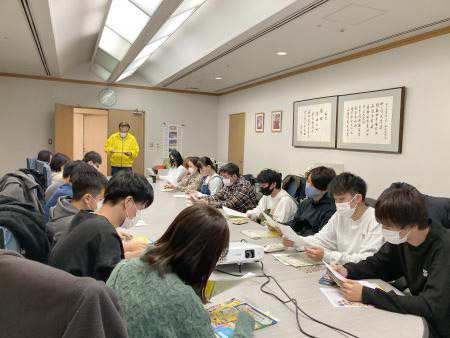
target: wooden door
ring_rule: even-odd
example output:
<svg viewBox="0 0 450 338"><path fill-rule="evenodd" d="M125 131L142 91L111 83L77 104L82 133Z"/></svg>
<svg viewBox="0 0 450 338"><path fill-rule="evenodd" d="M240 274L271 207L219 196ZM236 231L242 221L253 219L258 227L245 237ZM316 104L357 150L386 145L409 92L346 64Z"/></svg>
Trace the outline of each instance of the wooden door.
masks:
<svg viewBox="0 0 450 338"><path fill-rule="evenodd" d="M106 113L102 115L98 115L84 114L83 143L83 156L89 151L96 151L101 155L102 159L102 163L99 168L99 171L105 175L107 175L107 158L106 154L104 150L104 146L107 140L108 136L108 117Z"/></svg>
<svg viewBox="0 0 450 338"><path fill-rule="evenodd" d="M118 131L118 127L121 122L127 122L131 125L130 132L136 139L140 149L139 155L134 161L133 166L133 170L141 174L144 174L145 140L145 112L137 112L125 110L110 109L108 116L108 137L112 134ZM108 175L111 171L110 166L110 161L108 157Z"/></svg>
<svg viewBox="0 0 450 338"><path fill-rule="evenodd" d="M73 141L73 155L72 159L75 160L80 160L83 158L84 154L84 114L76 113L73 114L74 123L73 130L74 128Z"/></svg>
<svg viewBox="0 0 450 338"><path fill-rule="evenodd" d="M55 152L63 153L72 158L73 158L73 154L74 130L74 126L73 107L71 106L60 104L55 104L55 117L54 126L55 136L55 143L54 141Z"/></svg>
<svg viewBox="0 0 450 338"><path fill-rule="evenodd" d="M229 117L229 134L228 157L228 161L233 163L239 166L241 175L243 174L244 156L245 129L245 113L239 113L237 114L231 114Z"/></svg>

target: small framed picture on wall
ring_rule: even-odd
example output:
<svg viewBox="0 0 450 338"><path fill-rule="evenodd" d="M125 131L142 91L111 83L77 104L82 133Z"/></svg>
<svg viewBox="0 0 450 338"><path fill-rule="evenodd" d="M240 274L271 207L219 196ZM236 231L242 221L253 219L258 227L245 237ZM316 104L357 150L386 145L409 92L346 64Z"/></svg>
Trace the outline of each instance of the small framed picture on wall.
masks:
<svg viewBox="0 0 450 338"><path fill-rule="evenodd" d="M282 111L272 111L271 120L271 128L272 132L281 132L282 128Z"/></svg>
<svg viewBox="0 0 450 338"><path fill-rule="evenodd" d="M256 113L255 116L255 131L258 132L264 132L264 115L266 115L262 112L263 113Z"/></svg>

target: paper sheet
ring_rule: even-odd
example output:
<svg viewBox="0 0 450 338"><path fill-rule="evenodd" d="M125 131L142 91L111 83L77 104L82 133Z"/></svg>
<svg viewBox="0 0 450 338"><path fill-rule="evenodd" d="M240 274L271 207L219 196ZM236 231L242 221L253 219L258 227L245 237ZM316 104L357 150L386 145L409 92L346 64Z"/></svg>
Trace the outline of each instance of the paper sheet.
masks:
<svg viewBox="0 0 450 338"><path fill-rule="evenodd" d="M136 227L143 226L147 226L147 223L143 220L142 219L138 221L134 226Z"/></svg>
<svg viewBox="0 0 450 338"><path fill-rule="evenodd" d="M256 275L250 272L241 277L232 279L224 278L219 275L215 276L214 280L208 280L207 285L205 291L205 296L209 299L219 294L236 286L245 280L251 278Z"/></svg>
<svg viewBox="0 0 450 338"><path fill-rule="evenodd" d="M321 291L326 297L334 307L368 307L368 305L366 305L360 302L354 302L346 300L342 295L340 291L340 289L334 287L332 288L320 288Z"/></svg>
<svg viewBox="0 0 450 338"><path fill-rule="evenodd" d="M184 194L177 194L172 196L175 198L187 198L190 197Z"/></svg>
<svg viewBox="0 0 450 338"><path fill-rule="evenodd" d="M309 243L308 243L301 237L289 226L283 225L277 222L271 217L265 213L263 213L263 215L271 227L279 229L285 237L292 241L298 246L302 246L302 247L310 245Z"/></svg>
<svg viewBox="0 0 450 338"><path fill-rule="evenodd" d="M332 268L332 266L323 261L327 269L331 274L331 278L335 281L338 286L340 286L342 281L344 281L347 279L339 273L339 272ZM377 285L367 281L362 280L358 280L357 282L364 286L374 289L378 287Z"/></svg>
<svg viewBox="0 0 450 338"><path fill-rule="evenodd" d="M280 237L280 234L279 233L275 231L271 231L266 229L262 230L242 230L241 233L253 239L270 238L276 238Z"/></svg>
<svg viewBox="0 0 450 338"><path fill-rule="evenodd" d="M140 237L135 237L135 240L146 244L150 244L154 242L150 240L149 240L147 236L138 236Z"/></svg>
<svg viewBox="0 0 450 338"><path fill-rule="evenodd" d="M245 213L239 212L226 207L222 207L226 215L230 217L247 218Z"/></svg>
<svg viewBox="0 0 450 338"><path fill-rule="evenodd" d="M163 192L171 192L175 190L171 188L172 189L162 188L164 187L160 188L160 191Z"/></svg>
<svg viewBox="0 0 450 338"><path fill-rule="evenodd" d="M308 257L306 253L302 252L298 253L282 254L273 254L273 257L279 261L286 265L290 265L295 267L299 267L312 266L322 264L312 260Z"/></svg>

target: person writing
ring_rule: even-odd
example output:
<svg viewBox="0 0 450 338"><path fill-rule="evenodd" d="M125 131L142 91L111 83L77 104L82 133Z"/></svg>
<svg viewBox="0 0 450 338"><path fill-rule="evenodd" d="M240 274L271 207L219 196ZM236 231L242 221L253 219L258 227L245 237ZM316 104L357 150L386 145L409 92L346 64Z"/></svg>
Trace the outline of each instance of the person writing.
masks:
<svg viewBox="0 0 450 338"><path fill-rule="evenodd" d="M108 139L106 144L104 148L106 153L110 156L111 160L111 175L115 175L117 173L121 171L131 171L133 166L134 159L138 158L139 152L139 147L137 143L136 138L129 132L130 128L129 123L125 122L121 122L119 125L119 131L111 135Z"/></svg>

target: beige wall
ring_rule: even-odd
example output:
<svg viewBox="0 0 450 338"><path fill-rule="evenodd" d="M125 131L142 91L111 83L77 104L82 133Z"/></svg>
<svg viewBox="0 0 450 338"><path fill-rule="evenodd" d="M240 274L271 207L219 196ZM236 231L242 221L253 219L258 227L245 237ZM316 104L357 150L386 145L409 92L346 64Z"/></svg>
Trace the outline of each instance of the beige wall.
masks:
<svg viewBox="0 0 450 338"><path fill-rule="evenodd" d="M246 127L244 168L246 172L256 174L262 169L268 167L280 170L283 174L294 173L303 173L310 164L315 163L331 162L344 164L344 169L360 175L369 183L369 196L375 197L393 181L406 181L417 186L422 191L430 194L450 196L450 46L450 34L407 46L300 75L225 96L219 97L218 122L218 148L217 155L219 160L226 160L228 149L228 114L246 111ZM333 95L390 88L400 86L407 86L406 97L403 151L401 155L295 148L291 146L293 111L293 101ZM283 109L283 132L273 134L270 129L270 111ZM266 112L265 133L254 133L254 116L255 112Z"/></svg>
<svg viewBox="0 0 450 338"><path fill-rule="evenodd" d="M54 103L95 107L99 107L98 94L103 87L99 86L64 83L36 80L0 77L0 118L1 122L0 143L2 147L3 155L0 164L0 176L8 171L26 167L25 158L29 156L36 156L38 151L42 149L52 150L53 146L48 145L48 139L53 137L53 121ZM115 88L118 97L116 105L112 108L133 110L137 108L146 111L146 134L145 165L149 166L160 162L162 157L162 122L185 124L183 146L183 155L214 156L217 148L216 143L216 129L210 127L216 125L217 113L217 97L120 88ZM150 148L150 142L161 142L160 149Z"/></svg>

